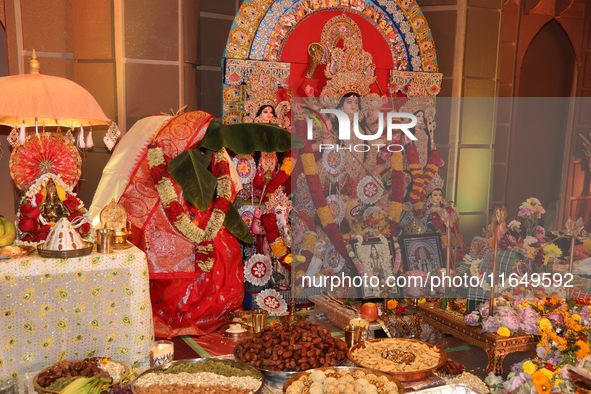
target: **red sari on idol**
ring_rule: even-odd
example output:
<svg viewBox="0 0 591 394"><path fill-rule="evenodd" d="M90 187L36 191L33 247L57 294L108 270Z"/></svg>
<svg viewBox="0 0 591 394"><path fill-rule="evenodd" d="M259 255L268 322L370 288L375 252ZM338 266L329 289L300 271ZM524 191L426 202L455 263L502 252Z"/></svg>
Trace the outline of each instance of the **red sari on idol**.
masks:
<svg viewBox="0 0 591 394"><path fill-rule="evenodd" d="M127 211L132 225L132 235L130 241L146 252L150 276L150 293L152 301L155 335L159 337L169 337L183 335L203 335L211 332L224 323L220 319L228 312L241 306L244 296L242 258L238 240L223 226L213 241L215 262L210 272L204 272L195 262L196 244L179 232L166 215L150 173L146 146L138 155L139 160L119 201ZM215 117L200 111L175 116L163 124L154 138L154 142L162 149L167 163L185 150L195 148L202 140L209 124ZM211 216L210 210L202 212L187 203L182 197L182 188L171 178L180 202L191 220L196 220L203 229ZM233 183L232 201L236 195L236 187Z"/></svg>

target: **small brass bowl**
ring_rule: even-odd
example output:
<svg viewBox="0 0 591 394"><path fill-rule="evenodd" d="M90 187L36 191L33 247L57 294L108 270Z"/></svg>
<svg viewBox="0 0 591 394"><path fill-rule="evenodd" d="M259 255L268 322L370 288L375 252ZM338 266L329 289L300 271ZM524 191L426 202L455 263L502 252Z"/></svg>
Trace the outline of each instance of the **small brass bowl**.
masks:
<svg viewBox="0 0 591 394"><path fill-rule="evenodd" d="M114 243L118 244L122 244L126 242L129 235L131 235L131 232L129 231L124 230L120 230L118 231L114 231Z"/></svg>

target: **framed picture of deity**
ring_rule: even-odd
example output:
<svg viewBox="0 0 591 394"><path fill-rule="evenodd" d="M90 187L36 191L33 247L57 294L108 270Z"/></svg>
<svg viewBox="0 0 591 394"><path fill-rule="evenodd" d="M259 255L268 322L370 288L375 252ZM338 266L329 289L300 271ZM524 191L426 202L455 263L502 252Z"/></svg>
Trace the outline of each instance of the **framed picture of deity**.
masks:
<svg viewBox="0 0 591 394"><path fill-rule="evenodd" d="M393 298L398 296L401 293L396 285L396 278L398 274L400 262L396 263L396 253L397 249L395 240L391 237L387 238L382 236L378 237L368 237L364 238L360 237L349 241L368 278L360 287L363 291L363 298L377 298L386 297Z"/></svg>
<svg viewBox="0 0 591 394"><path fill-rule="evenodd" d="M433 273L436 269L443 268L445 264L443 256L441 243L440 234L436 233L430 233L426 234L404 235L398 238L401 251L402 263L404 272L413 271L419 271Z"/></svg>

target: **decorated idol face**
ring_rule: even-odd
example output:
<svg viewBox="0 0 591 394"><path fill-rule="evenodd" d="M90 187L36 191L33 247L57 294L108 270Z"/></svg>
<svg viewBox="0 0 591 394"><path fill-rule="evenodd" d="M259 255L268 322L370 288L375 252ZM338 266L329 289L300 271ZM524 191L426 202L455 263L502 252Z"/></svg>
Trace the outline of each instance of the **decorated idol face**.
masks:
<svg viewBox="0 0 591 394"><path fill-rule="evenodd" d="M366 118L367 123L372 125L377 123L379 119L380 112L378 109L375 109L367 111Z"/></svg>
<svg viewBox="0 0 591 394"><path fill-rule="evenodd" d="M433 191L431 197L432 204L439 205L442 203L442 191L439 189L437 189Z"/></svg>
<svg viewBox="0 0 591 394"><path fill-rule="evenodd" d="M298 244L302 243L304 239L305 231L305 230L304 226L300 223L296 221L294 224L293 230L294 241Z"/></svg>
<svg viewBox="0 0 591 394"><path fill-rule="evenodd" d="M359 110L359 98L355 96L351 96L346 98L343 104L343 111L348 115L352 116L353 114Z"/></svg>
<svg viewBox="0 0 591 394"><path fill-rule="evenodd" d="M266 106L262 111L260 115L261 120L266 123L269 123L274 117L273 110L271 106Z"/></svg>
<svg viewBox="0 0 591 394"><path fill-rule="evenodd" d="M415 115L417 119L417 123L416 127L424 128L425 126L424 112L422 111L418 111Z"/></svg>
<svg viewBox="0 0 591 394"><path fill-rule="evenodd" d="M283 226L287 226L287 220L288 210L284 207L280 205L278 205L275 209L275 211L276 221Z"/></svg>

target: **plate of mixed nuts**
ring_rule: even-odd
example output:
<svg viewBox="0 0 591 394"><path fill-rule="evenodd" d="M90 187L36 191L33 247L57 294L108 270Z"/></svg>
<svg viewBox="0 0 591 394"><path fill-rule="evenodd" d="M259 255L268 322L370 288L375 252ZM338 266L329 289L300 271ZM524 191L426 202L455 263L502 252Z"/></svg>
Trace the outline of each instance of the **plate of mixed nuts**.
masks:
<svg viewBox="0 0 591 394"><path fill-rule="evenodd" d="M201 358L175 361L152 368L138 375L131 384L132 394L164 394L168 393L183 394L195 393L200 394L257 394L264 386L265 378L258 370L245 364L231 360L221 360L210 358Z"/></svg>

